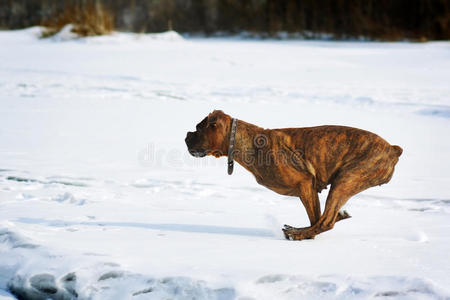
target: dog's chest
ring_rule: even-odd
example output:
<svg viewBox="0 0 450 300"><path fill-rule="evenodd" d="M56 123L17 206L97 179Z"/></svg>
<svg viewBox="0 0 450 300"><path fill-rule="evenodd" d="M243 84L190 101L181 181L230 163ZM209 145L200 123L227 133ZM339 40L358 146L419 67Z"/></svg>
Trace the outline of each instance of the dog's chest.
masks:
<svg viewBox="0 0 450 300"><path fill-rule="evenodd" d="M273 191L283 195L293 196L297 196L299 191L298 184L298 175L294 178L290 172L286 172L286 170L281 170L276 166L260 166L258 169L253 171L256 181L260 184Z"/></svg>

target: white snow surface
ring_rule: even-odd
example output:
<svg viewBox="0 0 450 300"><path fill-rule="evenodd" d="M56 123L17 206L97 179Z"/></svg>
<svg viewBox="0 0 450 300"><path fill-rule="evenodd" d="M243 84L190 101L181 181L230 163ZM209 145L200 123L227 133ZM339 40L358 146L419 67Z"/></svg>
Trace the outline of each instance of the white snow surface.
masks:
<svg viewBox="0 0 450 300"><path fill-rule="evenodd" d="M72 39L38 39L40 28L0 32L0 299L14 299L13 294L28 299L307 299L450 299L450 138L450 42L394 43L246 40L224 39L184 39L174 32L155 35L116 33L110 36ZM404 149L391 182L380 187L372 188L350 199L345 208L354 217L336 224L334 229L311 240L297 242L284 240L281 225L308 226L307 216L298 198L281 196L258 185L251 174L236 164L233 176L226 175L226 158L193 158L187 152L183 137L213 109L221 109L232 116L267 128L300 127L328 124L348 125L372 131ZM323 206L327 190L319 194Z"/></svg>

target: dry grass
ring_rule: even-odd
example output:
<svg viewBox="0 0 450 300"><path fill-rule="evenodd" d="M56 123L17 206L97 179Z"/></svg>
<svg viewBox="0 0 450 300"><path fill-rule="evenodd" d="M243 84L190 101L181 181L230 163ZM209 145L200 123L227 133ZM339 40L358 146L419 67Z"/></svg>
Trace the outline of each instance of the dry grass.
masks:
<svg viewBox="0 0 450 300"><path fill-rule="evenodd" d="M105 8L101 3L96 1L97 2L90 2L84 5L76 4L64 6L63 10L56 13L52 17L45 19L41 24L47 28L44 32L42 37L49 37L59 32L65 25L70 24L74 25L72 31L81 37L90 36L102 35L111 33L114 28L114 17L111 11Z"/></svg>

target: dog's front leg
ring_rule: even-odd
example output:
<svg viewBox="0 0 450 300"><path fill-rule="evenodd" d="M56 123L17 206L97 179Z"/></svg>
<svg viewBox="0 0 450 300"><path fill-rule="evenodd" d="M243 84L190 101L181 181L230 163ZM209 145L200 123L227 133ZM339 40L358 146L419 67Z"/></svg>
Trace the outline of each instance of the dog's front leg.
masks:
<svg viewBox="0 0 450 300"><path fill-rule="evenodd" d="M320 203L317 191L315 190L312 177L300 183L299 188L299 195L302 202L306 210L311 226L315 225L319 221L321 214ZM299 236L300 232L305 232L306 228L296 228L289 225L284 225L283 231L286 238L289 239L296 239L295 236ZM315 235L305 235L304 239L313 239Z"/></svg>
<svg viewBox="0 0 450 300"><path fill-rule="evenodd" d="M299 193L300 199L306 210L308 217L310 221L310 225L312 226L318 222L321 215L320 203L317 191L315 190L312 179L301 183L299 187Z"/></svg>

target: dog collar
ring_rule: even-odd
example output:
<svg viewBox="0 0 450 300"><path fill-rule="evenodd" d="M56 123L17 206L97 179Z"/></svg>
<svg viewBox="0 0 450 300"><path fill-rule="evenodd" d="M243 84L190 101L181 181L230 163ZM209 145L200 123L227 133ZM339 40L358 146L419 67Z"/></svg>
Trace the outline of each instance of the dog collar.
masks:
<svg viewBox="0 0 450 300"><path fill-rule="evenodd" d="M232 120L230 136L228 151L228 174L230 175L233 173L234 161L233 159L234 155L235 138L237 129L237 120L238 119L234 118Z"/></svg>

